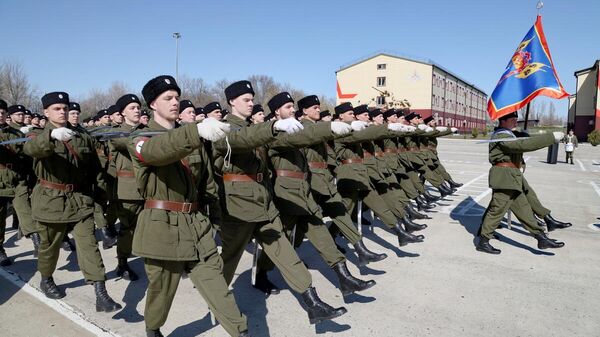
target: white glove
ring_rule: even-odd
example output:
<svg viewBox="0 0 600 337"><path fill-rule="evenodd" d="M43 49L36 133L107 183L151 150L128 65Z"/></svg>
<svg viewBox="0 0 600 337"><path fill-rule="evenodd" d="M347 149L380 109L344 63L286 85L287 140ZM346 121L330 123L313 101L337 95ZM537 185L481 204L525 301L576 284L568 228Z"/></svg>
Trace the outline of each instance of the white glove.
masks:
<svg viewBox="0 0 600 337"><path fill-rule="evenodd" d="M67 141L71 139L76 133L76 132L72 130L65 127L60 127L51 131L51 138L61 141Z"/></svg>
<svg viewBox="0 0 600 337"><path fill-rule="evenodd" d="M443 132L445 132L449 129L447 127L441 126L439 126L435 128L437 131Z"/></svg>
<svg viewBox="0 0 600 337"><path fill-rule="evenodd" d="M19 129L22 133L27 134L32 128L33 130L33 126L24 126Z"/></svg>
<svg viewBox="0 0 600 337"><path fill-rule="evenodd" d="M455 133L459 130L455 127L451 127L451 131L454 133Z"/></svg>
<svg viewBox="0 0 600 337"><path fill-rule="evenodd" d="M387 126L388 129L394 131L406 131L406 130L405 126L401 123L389 123Z"/></svg>
<svg viewBox="0 0 600 337"><path fill-rule="evenodd" d="M433 131L434 129L430 127L426 127L425 131L428 133Z"/></svg>
<svg viewBox="0 0 600 337"><path fill-rule="evenodd" d="M200 137L210 141L217 141L225 137L230 130L230 125L226 123L221 122L213 118L205 118L202 122L197 124L197 130Z"/></svg>
<svg viewBox="0 0 600 337"><path fill-rule="evenodd" d="M404 125L404 127L405 131L410 132L412 132L416 130L416 127L411 125Z"/></svg>
<svg viewBox="0 0 600 337"><path fill-rule="evenodd" d="M339 135L344 135L350 133L352 130L352 126L349 124L343 122L333 121L331 123L331 130L334 134Z"/></svg>
<svg viewBox="0 0 600 337"><path fill-rule="evenodd" d="M562 132L553 132L554 137L556 142L560 142L564 137L566 135Z"/></svg>
<svg viewBox="0 0 600 337"><path fill-rule="evenodd" d="M275 130L286 132L286 133L291 134L299 131L303 129L303 125L297 120L294 118L286 118L288 119L277 120L279 121L275 122L273 126Z"/></svg>
<svg viewBox="0 0 600 337"><path fill-rule="evenodd" d="M425 131L428 127L428 126L424 124L420 124L416 127L418 127L418 129Z"/></svg>
<svg viewBox="0 0 600 337"><path fill-rule="evenodd" d="M353 121L350 125L354 131L359 131L365 129L368 125L368 123L363 121Z"/></svg>

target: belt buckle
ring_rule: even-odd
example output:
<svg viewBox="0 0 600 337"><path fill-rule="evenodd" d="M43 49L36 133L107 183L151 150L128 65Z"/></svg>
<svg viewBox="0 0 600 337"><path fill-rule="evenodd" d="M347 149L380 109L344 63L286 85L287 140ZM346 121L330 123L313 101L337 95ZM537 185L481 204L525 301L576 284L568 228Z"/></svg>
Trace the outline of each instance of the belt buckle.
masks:
<svg viewBox="0 0 600 337"><path fill-rule="evenodd" d="M67 192L72 193L74 190L74 184L65 184L65 192Z"/></svg>
<svg viewBox="0 0 600 337"><path fill-rule="evenodd" d="M259 183L263 181L263 173L257 173L256 176L256 182L260 182Z"/></svg>
<svg viewBox="0 0 600 337"><path fill-rule="evenodd" d="M182 208L181 212L186 214L191 213L192 205L192 203L188 203L184 202L182 206Z"/></svg>

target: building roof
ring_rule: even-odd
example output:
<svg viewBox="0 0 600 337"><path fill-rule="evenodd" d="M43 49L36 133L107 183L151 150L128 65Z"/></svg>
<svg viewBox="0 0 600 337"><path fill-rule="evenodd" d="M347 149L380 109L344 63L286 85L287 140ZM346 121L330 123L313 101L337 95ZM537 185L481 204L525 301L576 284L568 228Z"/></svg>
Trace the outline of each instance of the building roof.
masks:
<svg viewBox="0 0 600 337"><path fill-rule="evenodd" d="M430 59L425 59L417 57L402 56L397 53L389 51L379 51L372 53L367 56L342 66L340 66L340 69L335 72L336 74L341 71L345 70L359 64L379 56L386 56L394 58L423 64L432 66L441 70L456 78L470 86L486 95L484 90L481 89L473 84L466 81L459 76L443 67Z"/></svg>
<svg viewBox="0 0 600 337"><path fill-rule="evenodd" d="M600 63L600 59L599 59L595 61L594 65L588 68L583 69L575 71L574 74L575 77L582 73L591 71L598 67L599 63Z"/></svg>

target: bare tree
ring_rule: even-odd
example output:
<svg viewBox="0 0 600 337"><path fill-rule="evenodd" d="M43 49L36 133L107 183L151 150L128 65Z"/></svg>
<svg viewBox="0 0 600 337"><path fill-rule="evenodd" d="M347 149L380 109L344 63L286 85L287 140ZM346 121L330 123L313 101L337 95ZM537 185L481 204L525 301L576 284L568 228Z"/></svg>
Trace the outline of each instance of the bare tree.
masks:
<svg viewBox="0 0 600 337"><path fill-rule="evenodd" d="M35 111L40 111L41 105L37 89L30 84L27 74L21 63L16 62L4 61L0 66L0 96L10 104L21 104Z"/></svg>

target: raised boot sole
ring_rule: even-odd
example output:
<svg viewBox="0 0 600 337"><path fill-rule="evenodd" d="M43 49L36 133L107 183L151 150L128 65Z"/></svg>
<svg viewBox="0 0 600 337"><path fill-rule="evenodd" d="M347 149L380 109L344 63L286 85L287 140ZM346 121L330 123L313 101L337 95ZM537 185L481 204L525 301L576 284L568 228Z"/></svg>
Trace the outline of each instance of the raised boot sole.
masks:
<svg viewBox="0 0 600 337"><path fill-rule="evenodd" d="M309 318L310 325L311 324L315 324L319 323L323 321L331 320L335 318L339 317L347 313L347 309L343 307L342 307L335 311L335 313L326 317L321 317Z"/></svg>

